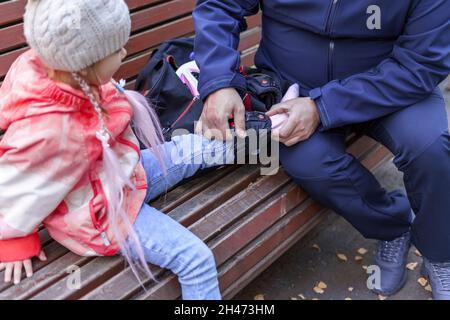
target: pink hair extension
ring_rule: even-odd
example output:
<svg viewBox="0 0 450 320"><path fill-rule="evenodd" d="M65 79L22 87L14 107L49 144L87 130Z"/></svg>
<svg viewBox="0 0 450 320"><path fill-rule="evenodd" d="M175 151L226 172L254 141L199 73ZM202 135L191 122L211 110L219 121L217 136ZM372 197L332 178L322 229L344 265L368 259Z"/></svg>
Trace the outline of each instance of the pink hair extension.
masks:
<svg viewBox="0 0 450 320"><path fill-rule="evenodd" d="M134 130L139 140L143 143L145 147L153 151L159 162L164 174L167 174L166 168L160 150L157 146L163 143L164 139L160 123L154 110L150 105L147 99L137 91L125 90L117 83L113 82L120 91L124 93L133 108L133 118Z"/></svg>
<svg viewBox="0 0 450 320"><path fill-rule="evenodd" d="M146 261L143 249L138 237L128 216L123 208L124 188L129 187L134 191L135 187L130 180L122 171L118 157L110 147L110 141L112 138L106 127L101 107L97 101L90 87L82 77L76 73L72 73L73 77L79 84L81 88L90 101L98 115L100 126L99 131L97 131L97 138L101 141L103 149L103 161L106 178L105 182L109 207L108 214L108 218L111 225L114 236L120 248L122 253L140 284L145 289L144 283L140 276L138 266L151 279L156 280L150 270ZM150 147L156 147L159 140L152 135L156 134L156 127L152 123L144 128L153 128L154 131L147 131L145 136ZM133 248L136 254L138 263L135 263L132 252ZM126 230L119 230L121 222ZM141 119L137 121L141 123Z"/></svg>

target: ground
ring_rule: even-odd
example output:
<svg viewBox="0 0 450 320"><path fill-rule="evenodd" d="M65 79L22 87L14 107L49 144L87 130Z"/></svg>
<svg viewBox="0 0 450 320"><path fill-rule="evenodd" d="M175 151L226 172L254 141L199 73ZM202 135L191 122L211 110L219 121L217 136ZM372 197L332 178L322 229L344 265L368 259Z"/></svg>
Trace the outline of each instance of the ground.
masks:
<svg viewBox="0 0 450 320"><path fill-rule="evenodd" d="M376 241L364 239L353 227L340 217L331 212L325 222L311 232L308 236L297 243L277 261L237 295L235 299L253 299L258 298L282 300L323 299L343 300L347 298L368 300L385 299L370 292L366 287L367 274L364 268L371 264L371 259L376 249ZM388 298L393 300L404 299L424 300L432 298L427 286L419 285L421 259L418 255L415 248L411 248L408 260L409 263L419 263L410 265L412 270L408 270L408 281L404 288L395 295ZM401 175L390 161L386 161L375 173L380 182L388 190L404 188ZM447 109L450 116L450 91L445 91ZM367 253L361 254L356 251L361 248L366 249ZM355 256L360 256L363 260L356 261ZM317 293L320 288L324 288L322 293ZM450 78L448 84L450 88Z"/></svg>

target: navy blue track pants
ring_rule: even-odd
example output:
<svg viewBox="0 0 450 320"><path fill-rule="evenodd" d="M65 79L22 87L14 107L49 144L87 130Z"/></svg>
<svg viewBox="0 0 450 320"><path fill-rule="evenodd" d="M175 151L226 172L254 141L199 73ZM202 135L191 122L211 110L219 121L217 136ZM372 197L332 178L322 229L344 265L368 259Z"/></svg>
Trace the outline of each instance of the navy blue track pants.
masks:
<svg viewBox="0 0 450 320"><path fill-rule="evenodd" d="M281 145L280 154L281 163L290 176L316 200L340 214L367 238L383 240L392 240L412 228L413 242L425 257L436 262L450 261L450 139L444 99L437 88L429 97L416 104L379 119L360 125L329 130L322 132L318 131L308 140L291 147ZM394 163L403 174L407 195L400 191L387 192L370 172L354 157L346 152L345 140L348 134L356 128L362 128L363 132L386 146L395 156ZM415 215L411 214L411 208Z"/></svg>

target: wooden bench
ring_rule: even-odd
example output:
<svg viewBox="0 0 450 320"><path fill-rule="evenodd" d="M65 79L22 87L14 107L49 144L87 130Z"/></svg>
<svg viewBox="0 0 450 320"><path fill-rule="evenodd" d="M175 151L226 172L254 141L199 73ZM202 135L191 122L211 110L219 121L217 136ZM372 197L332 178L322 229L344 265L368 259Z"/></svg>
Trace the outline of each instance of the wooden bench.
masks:
<svg viewBox="0 0 450 320"><path fill-rule="evenodd" d="M206 242L213 251L218 265L221 290L225 299L230 299L256 277L325 217L326 210L316 203L281 170L274 176L261 176L259 165L222 167L198 176L175 188L150 203L184 225ZM176 299L180 297L180 290L176 277L168 271L152 267L160 282L148 282L149 290L144 292L121 257L81 257L72 253L51 239L44 228L39 233L49 259L45 262L35 261L33 278L23 280L19 286L3 283L3 271L0 275L0 299ZM196 0L127 0L132 13L132 36L127 48L129 55L117 75L118 79L123 78L129 81L128 86L132 88L137 74L145 64L152 50L166 39L194 35L194 29L191 14ZM13 60L27 49L22 32L22 17L25 0L0 2L0 84ZM388 155L388 151L367 137L352 136L348 141L349 151L363 162L370 169L376 168ZM260 39L260 15L248 19L249 29L241 35L242 64L251 65ZM79 267L81 278L81 288L72 290L68 284L73 266Z"/></svg>

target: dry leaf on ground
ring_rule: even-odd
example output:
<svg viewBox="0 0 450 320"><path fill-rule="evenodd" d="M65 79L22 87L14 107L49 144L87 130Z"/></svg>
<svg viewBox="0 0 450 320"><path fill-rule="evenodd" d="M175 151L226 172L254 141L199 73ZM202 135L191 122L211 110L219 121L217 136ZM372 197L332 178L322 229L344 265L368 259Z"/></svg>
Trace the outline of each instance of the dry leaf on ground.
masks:
<svg viewBox="0 0 450 320"><path fill-rule="evenodd" d="M425 277L421 277L416 281L423 287L425 287L426 286L428 282L427 279L423 278Z"/></svg>
<svg viewBox="0 0 450 320"><path fill-rule="evenodd" d="M314 292L318 293L319 294L323 294L324 292L324 290L323 289L316 286L316 287L313 288Z"/></svg>
<svg viewBox="0 0 450 320"><path fill-rule="evenodd" d="M364 255L369 251L365 248L360 248L356 251L361 255Z"/></svg>
<svg viewBox="0 0 450 320"><path fill-rule="evenodd" d="M264 294L257 294L254 298L254 300L265 300L265 298Z"/></svg>
<svg viewBox="0 0 450 320"><path fill-rule="evenodd" d="M346 255L341 253L337 253L337 257L342 261L347 262L348 260L348 259Z"/></svg>
<svg viewBox="0 0 450 320"><path fill-rule="evenodd" d="M414 271L416 268L418 264L417 262L410 262L412 263L408 263L406 266L406 268L412 271Z"/></svg>

